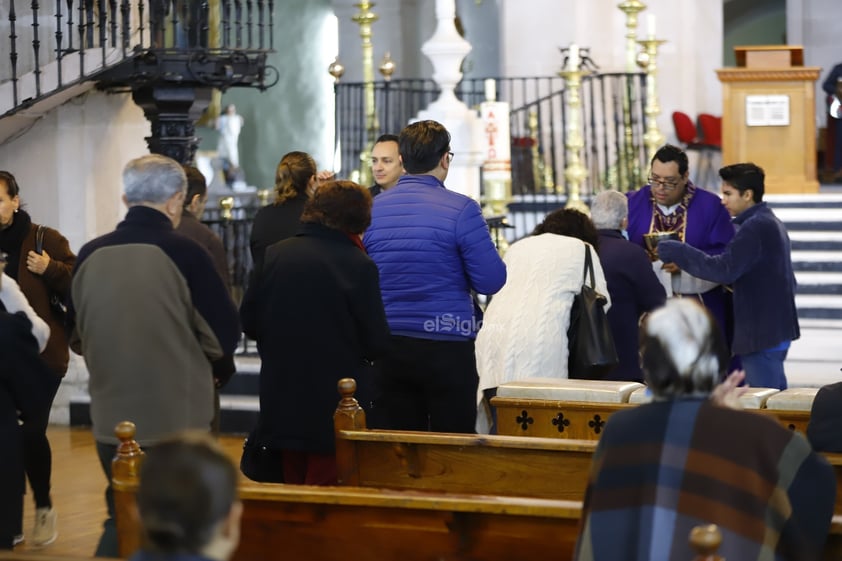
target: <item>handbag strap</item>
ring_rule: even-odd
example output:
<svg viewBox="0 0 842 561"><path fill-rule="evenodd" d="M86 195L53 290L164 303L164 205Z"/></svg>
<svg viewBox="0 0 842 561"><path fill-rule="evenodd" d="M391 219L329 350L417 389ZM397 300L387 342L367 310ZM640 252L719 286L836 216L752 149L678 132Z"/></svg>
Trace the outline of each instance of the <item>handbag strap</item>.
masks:
<svg viewBox="0 0 842 561"><path fill-rule="evenodd" d="M584 269L583 274L583 285L588 281L588 276L590 276L590 281L589 285L591 288L595 288L595 280L592 259L590 248L589 244L585 243L586 252L585 257Z"/></svg>
<svg viewBox="0 0 842 561"><path fill-rule="evenodd" d="M39 224L36 231L36 235L35 252L40 255L41 255L43 251L43 245L45 226Z"/></svg>

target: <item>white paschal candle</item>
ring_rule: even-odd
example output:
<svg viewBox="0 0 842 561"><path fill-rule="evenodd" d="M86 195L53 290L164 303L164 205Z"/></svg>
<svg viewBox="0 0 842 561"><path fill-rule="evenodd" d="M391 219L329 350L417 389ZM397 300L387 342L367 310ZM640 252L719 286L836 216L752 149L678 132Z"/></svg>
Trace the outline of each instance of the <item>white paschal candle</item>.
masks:
<svg viewBox="0 0 842 561"><path fill-rule="evenodd" d="M580 61L579 52L579 47L576 43L572 43L569 48L568 57L568 70L577 70L579 66Z"/></svg>
<svg viewBox="0 0 842 561"><path fill-rule="evenodd" d="M485 101L491 102L496 101L496 84L495 79L489 78L484 81Z"/></svg>
<svg viewBox="0 0 842 561"><path fill-rule="evenodd" d="M647 31L649 39L654 39L656 36L656 18L655 14L647 14Z"/></svg>

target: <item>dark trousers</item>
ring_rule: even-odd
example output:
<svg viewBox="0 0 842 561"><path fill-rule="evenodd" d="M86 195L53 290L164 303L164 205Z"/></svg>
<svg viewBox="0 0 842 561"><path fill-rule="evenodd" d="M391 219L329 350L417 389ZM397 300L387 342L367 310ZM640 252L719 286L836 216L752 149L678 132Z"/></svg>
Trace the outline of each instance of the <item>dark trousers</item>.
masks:
<svg viewBox="0 0 842 561"><path fill-rule="evenodd" d="M119 558L119 547L116 520L116 510L113 489L111 484L112 468L112 463L117 451L117 445L99 442L95 442L99 460L107 481L107 485L105 493L105 498L107 509L107 518L103 524L103 531L94 556ZM148 455L155 449L151 446L143 446L143 450Z"/></svg>
<svg viewBox="0 0 842 561"><path fill-rule="evenodd" d="M441 341L399 336L392 336L392 353L380 362L381 371L379 378L381 394L376 405L382 412L388 428L395 430L429 430L441 432L475 433L478 379L473 340L457 341Z"/></svg>
<svg viewBox="0 0 842 561"><path fill-rule="evenodd" d="M62 379L56 375L53 386L44 388L50 395L49 405L35 417L27 419L22 426L23 455L26 474L33 492L36 508L51 507L50 488L52 458L50 445L46 433L49 422L50 410Z"/></svg>
<svg viewBox="0 0 842 561"><path fill-rule="evenodd" d="M116 510L113 491L111 483L111 464L113 459L116 454L117 446L113 444L109 444L100 442L96 442L96 446L97 452L102 469L106 476L107 485L105 493L105 498L107 509L107 518L103 524L103 531L95 553L95 557L119 557L118 537L116 525Z"/></svg>

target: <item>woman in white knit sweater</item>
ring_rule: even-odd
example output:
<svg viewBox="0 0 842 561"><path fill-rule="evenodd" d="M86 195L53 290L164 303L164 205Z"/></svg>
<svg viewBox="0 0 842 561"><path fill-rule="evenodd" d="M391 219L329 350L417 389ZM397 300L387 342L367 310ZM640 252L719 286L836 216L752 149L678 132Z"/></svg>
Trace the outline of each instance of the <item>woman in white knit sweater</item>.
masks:
<svg viewBox="0 0 842 561"><path fill-rule="evenodd" d="M568 378L568 350L567 332L573 298L582 288L586 244L590 244L597 292L609 298L606 310L610 307L610 300L602 268L598 256L598 234L589 217L573 209L560 209L547 215L529 236L513 244L506 253L507 283L490 301L476 340L476 353L479 376L477 432L489 432L491 425L490 412L482 398L495 394L499 384L531 377Z"/></svg>
<svg viewBox="0 0 842 561"><path fill-rule="evenodd" d="M15 280L8 276L3 272L6 262L6 258L4 253L0 252L0 309L4 309L9 313L23 312L31 322L32 326L32 333L38 344L39 352L43 352L49 338L50 333L50 329L46 322L37 315L18 285Z"/></svg>

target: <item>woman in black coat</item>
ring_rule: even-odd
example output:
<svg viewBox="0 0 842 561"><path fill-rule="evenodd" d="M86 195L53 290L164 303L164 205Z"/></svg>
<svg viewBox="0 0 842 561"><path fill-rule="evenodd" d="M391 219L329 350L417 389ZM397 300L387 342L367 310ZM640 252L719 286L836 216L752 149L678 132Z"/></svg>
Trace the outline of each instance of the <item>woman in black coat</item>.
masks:
<svg viewBox="0 0 842 561"><path fill-rule="evenodd" d="M378 270L363 248L360 237L370 223L371 197L367 189L350 181L332 181L320 187L305 206L297 236L268 247L264 265L251 284L242 303L241 314L245 333L257 341L261 359L259 428L257 437L261 445L283 452L283 472L286 483L329 484L336 482L332 414L338 401L337 382L344 377L357 377L359 400L365 404L371 373L366 362L385 354L390 337L380 292Z"/></svg>

